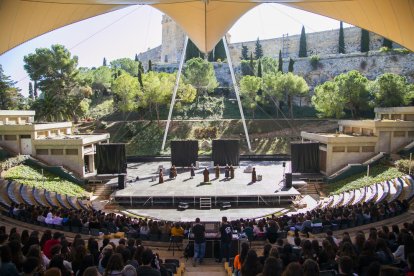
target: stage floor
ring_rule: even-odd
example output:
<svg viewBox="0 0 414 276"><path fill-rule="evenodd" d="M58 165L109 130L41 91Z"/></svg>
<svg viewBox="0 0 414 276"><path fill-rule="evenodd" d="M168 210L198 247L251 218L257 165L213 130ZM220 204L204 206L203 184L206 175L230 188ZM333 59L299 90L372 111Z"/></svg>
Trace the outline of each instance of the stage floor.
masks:
<svg viewBox="0 0 414 276"><path fill-rule="evenodd" d="M170 221L193 222L197 216L203 222L219 222L224 215L230 220L234 220L242 218L259 218L282 212L287 212L287 208L245 208L243 209L226 209L228 210L213 209L205 210L189 209L181 211L177 211L177 209L126 209L130 213L154 219L159 219L163 220Z"/></svg>
<svg viewBox="0 0 414 276"><path fill-rule="evenodd" d="M235 179L224 180L224 168L221 169L220 179L215 179L214 168L209 168L211 185L204 185L200 183L203 181L203 173L204 168L209 166L210 162L200 162L200 169L196 170L196 174L194 178L190 180L190 173L188 168L177 168L178 173L177 178L173 180L168 178L170 162L129 163L128 168L126 188L115 192L113 196L132 197L136 196L143 197L147 196L150 197L213 197L217 196L221 197L230 196L293 196L299 194L297 190L293 188L286 191L279 191L282 187L284 169L281 161L241 161L239 167L235 167ZM244 173L245 168L250 165L256 168L257 175L262 175L262 180L255 183L251 183L251 173ZM165 169L164 179L164 183L158 184L158 165L163 165ZM116 185L118 178L113 178L108 184ZM151 180L155 175L156 181ZM139 181L135 180L138 175Z"/></svg>

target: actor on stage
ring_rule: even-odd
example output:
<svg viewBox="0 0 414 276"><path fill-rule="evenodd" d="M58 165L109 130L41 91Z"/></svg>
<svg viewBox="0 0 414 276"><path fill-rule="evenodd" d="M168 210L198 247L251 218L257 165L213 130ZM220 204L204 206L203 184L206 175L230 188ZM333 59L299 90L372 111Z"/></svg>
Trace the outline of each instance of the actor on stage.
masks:
<svg viewBox="0 0 414 276"><path fill-rule="evenodd" d="M193 179L195 175L195 166L194 168L193 164L191 164L190 169L190 179Z"/></svg>
<svg viewBox="0 0 414 276"><path fill-rule="evenodd" d="M217 180L220 176L220 168L218 164L217 164L215 168L215 177Z"/></svg>
<svg viewBox="0 0 414 276"><path fill-rule="evenodd" d="M169 177L170 179L174 179L176 176L176 170L174 164L170 169L169 173Z"/></svg>
<svg viewBox="0 0 414 276"><path fill-rule="evenodd" d="M225 170L225 177L226 179L229 178L229 167L226 163Z"/></svg>
<svg viewBox="0 0 414 276"><path fill-rule="evenodd" d="M234 179L234 169L232 165L230 165L230 178L233 179Z"/></svg>
<svg viewBox="0 0 414 276"><path fill-rule="evenodd" d="M255 168L253 168L252 173L252 183L255 183L257 180L256 176L256 172Z"/></svg>
<svg viewBox="0 0 414 276"><path fill-rule="evenodd" d="M159 171L159 183L163 183L164 182L163 177L163 171L161 168Z"/></svg>
<svg viewBox="0 0 414 276"><path fill-rule="evenodd" d="M205 168L203 172L204 180L205 183L209 182L209 172L207 168Z"/></svg>

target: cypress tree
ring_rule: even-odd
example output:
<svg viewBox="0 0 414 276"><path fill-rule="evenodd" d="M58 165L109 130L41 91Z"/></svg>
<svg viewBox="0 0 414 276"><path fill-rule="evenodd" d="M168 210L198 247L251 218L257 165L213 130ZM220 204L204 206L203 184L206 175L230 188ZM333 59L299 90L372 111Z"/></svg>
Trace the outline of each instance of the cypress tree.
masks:
<svg viewBox="0 0 414 276"><path fill-rule="evenodd" d="M152 70L152 62L150 59L148 62L148 68L147 72L153 71Z"/></svg>
<svg viewBox="0 0 414 276"><path fill-rule="evenodd" d="M382 46L384 47L388 47L386 48L392 49L393 47L393 42L390 40L384 37L383 39Z"/></svg>
<svg viewBox="0 0 414 276"><path fill-rule="evenodd" d="M194 58L202 56L201 53L195 44L189 39L188 42L186 50L186 61L191 59Z"/></svg>
<svg viewBox="0 0 414 276"><path fill-rule="evenodd" d="M261 58L262 56L263 58L263 51L262 46L258 37L256 42L255 49L255 58L256 60Z"/></svg>
<svg viewBox="0 0 414 276"><path fill-rule="evenodd" d="M279 72L283 72L283 62L281 50L279 52L278 66L278 70Z"/></svg>
<svg viewBox="0 0 414 276"><path fill-rule="evenodd" d="M139 60L138 63L139 61L138 70L138 81L140 85L141 88L143 88L142 74L144 70L141 62Z"/></svg>
<svg viewBox="0 0 414 276"><path fill-rule="evenodd" d="M248 47L242 44L241 56L240 59L243 60L247 60L249 59L248 54Z"/></svg>
<svg viewBox="0 0 414 276"><path fill-rule="evenodd" d="M135 54L135 61L138 62L139 61L138 56L139 55Z"/></svg>
<svg viewBox="0 0 414 276"><path fill-rule="evenodd" d="M294 65L295 61L291 58L289 59L288 72L293 72L294 70Z"/></svg>
<svg viewBox="0 0 414 276"><path fill-rule="evenodd" d="M29 82L29 98L33 100L34 99L33 88L32 82Z"/></svg>
<svg viewBox="0 0 414 276"><path fill-rule="evenodd" d="M214 49L208 53L208 61L210 62L214 62L214 57L215 53L214 55L215 49Z"/></svg>
<svg viewBox="0 0 414 276"><path fill-rule="evenodd" d="M367 30L361 29L361 52L368 52L369 50L369 46L370 42L369 33Z"/></svg>
<svg viewBox="0 0 414 276"><path fill-rule="evenodd" d="M34 84L34 90L33 88L34 92L33 90L34 99L37 99L38 98L38 94L37 90L38 86L37 88L37 82L35 79Z"/></svg>
<svg viewBox="0 0 414 276"><path fill-rule="evenodd" d="M251 51L250 58L250 67L249 74L250 76L254 76L254 65L253 54Z"/></svg>
<svg viewBox="0 0 414 276"><path fill-rule="evenodd" d="M261 79L262 75L262 70L261 59L259 59L258 62L257 77L260 77Z"/></svg>
<svg viewBox="0 0 414 276"><path fill-rule="evenodd" d="M344 36L343 23L341 20L340 25L339 34L339 38L338 53L346 54L345 53L345 47Z"/></svg>
<svg viewBox="0 0 414 276"><path fill-rule="evenodd" d="M222 62L223 61L226 59L226 54L223 41L221 38L220 40L217 44L214 49L214 61L217 61L219 58Z"/></svg>
<svg viewBox="0 0 414 276"><path fill-rule="evenodd" d="M107 66L107 62L105 56L103 59L103 66Z"/></svg>
<svg viewBox="0 0 414 276"><path fill-rule="evenodd" d="M301 34L300 38L299 53L299 57L307 57L307 48L306 35L304 26L302 26Z"/></svg>

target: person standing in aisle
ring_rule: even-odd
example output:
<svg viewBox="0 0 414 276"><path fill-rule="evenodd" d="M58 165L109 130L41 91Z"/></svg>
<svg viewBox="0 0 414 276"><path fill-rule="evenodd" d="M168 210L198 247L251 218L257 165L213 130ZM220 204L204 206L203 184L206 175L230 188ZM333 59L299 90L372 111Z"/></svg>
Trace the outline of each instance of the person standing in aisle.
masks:
<svg viewBox="0 0 414 276"><path fill-rule="evenodd" d="M195 223L192 228L192 232L194 235L194 249L193 266L196 266L198 261L198 264L202 264L205 253L206 244L205 235L205 227L200 222L200 218L196 218Z"/></svg>
<svg viewBox="0 0 414 276"><path fill-rule="evenodd" d="M222 219L222 224L220 228L220 256L218 260L219 263L221 263L223 257L225 257L227 262L231 261L230 260L230 256L232 237L232 229L231 225L227 222L227 217L223 216Z"/></svg>

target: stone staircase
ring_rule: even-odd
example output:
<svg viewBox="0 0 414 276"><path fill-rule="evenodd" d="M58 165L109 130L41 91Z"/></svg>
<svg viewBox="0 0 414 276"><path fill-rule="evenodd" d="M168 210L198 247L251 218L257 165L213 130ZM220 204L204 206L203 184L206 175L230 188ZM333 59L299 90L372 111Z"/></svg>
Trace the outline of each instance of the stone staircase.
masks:
<svg viewBox="0 0 414 276"><path fill-rule="evenodd" d="M185 270L183 274L183 275L188 276L227 276L229 275L223 264L224 263L217 263L212 259L205 259L202 265L192 266L190 259L186 264Z"/></svg>

